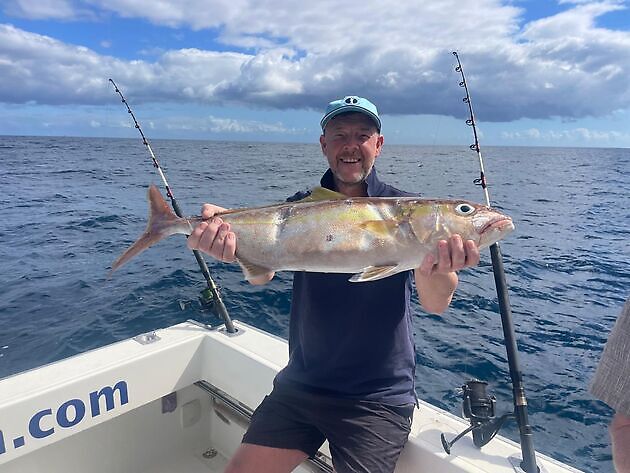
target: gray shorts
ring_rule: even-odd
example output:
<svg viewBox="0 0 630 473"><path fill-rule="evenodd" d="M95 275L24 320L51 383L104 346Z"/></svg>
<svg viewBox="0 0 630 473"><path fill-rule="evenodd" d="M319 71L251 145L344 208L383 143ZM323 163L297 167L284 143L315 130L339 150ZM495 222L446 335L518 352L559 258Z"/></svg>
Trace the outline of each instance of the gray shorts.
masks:
<svg viewBox="0 0 630 473"><path fill-rule="evenodd" d="M630 299L628 299L621 314L617 320L610 334L599 363L590 388L593 395L599 399L605 402L619 413L630 416Z"/></svg>
<svg viewBox="0 0 630 473"><path fill-rule="evenodd" d="M394 471L396 463L410 431L414 405L391 406L377 402L336 397L276 386L271 394L266 397L254 413L248 430L243 438L243 443L279 448L300 450L313 457L327 438L335 471L342 473L389 473Z"/></svg>

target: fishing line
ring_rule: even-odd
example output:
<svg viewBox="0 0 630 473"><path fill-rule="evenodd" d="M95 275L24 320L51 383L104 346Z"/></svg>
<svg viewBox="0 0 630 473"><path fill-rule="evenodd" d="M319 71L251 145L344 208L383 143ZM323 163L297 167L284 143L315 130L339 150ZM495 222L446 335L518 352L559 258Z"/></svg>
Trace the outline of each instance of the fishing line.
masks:
<svg viewBox="0 0 630 473"><path fill-rule="evenodd" d="M512 315L502 257L498 243L494 243L490 247L491 258L506 348L510 375L513 387L514 412L519 428L522 459L520 466L526 473L535 473L539 471L536 462L532 429L528 420L527 402L518 357L518 352ZM476 152L479 163L480 177L474 180L474 184L482 187L487 205L490 206L490 198L478 136L472 102L465 76L457 51L452 51L458 63L454 70L461 75L460 87L464 88L466 95L462 100L468 105L469 117L466 122L472 129L474 137L474 143L470 145L470 149Z"/></svg>
<svg viewBox="0 0 630 473"><path fill-rule="evenodd" d="M218 290L216 285L211 276L207 265L201 253L197 250L192 250L198 264L207 284L207 288L202 291L200 299L203 306L212 308L223 321L229 333L235 333L236 331ZM164 185L172 206L177 216L184 217L182 212L157 158L154 153L150 144L143 132L140 125L128 103L121 91L114 81L110 78L109 80L115 88L115 92L120 96L122 102L125 106L142 138L143 143L147 149L151 157L152 163L156 169Z"/></svg>

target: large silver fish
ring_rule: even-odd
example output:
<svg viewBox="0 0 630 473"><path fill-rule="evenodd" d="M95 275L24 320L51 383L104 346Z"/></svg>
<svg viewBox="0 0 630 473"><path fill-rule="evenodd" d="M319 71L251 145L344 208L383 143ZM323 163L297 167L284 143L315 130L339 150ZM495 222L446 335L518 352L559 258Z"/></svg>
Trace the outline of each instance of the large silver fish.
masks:
<svg viewBox="0 0 630 473"><path fill-rule="evenodd" d="M458 233L465 240L473 240L481 250L499 240L514 229L511 218L489 207L461 200L433 200L410 197L373 198L369 197L349 198L341 194L317 187L305 200L263 207L227 210L218 214L224 222L228 222L237 238L237 261L241 266L246 279L279 270L342 273L354 273L350 280L356 282L377 280L403 271L419 267L427 253L437 254L437 242ZM112 264L113 272L133 257L169 235L180 233L189 235L202 217L179 218L172 211L155 186L151 186L148 193L150 205L149 222L143 235Z"/></svg>

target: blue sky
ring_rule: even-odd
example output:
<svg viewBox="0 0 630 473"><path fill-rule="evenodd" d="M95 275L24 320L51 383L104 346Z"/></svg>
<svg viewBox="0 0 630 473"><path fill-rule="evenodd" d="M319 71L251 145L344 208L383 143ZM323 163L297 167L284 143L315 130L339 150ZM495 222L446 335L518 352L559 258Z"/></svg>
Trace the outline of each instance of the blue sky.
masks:
<svg viewBox="0 0 630 473"><path fill-rule="evenodd" d="M466 72L484 145L630 147L630 6L627 0L569 0L551 1L501 0L401 2L397 0L323 0L316 2L285 0L0 0L0 134L136 137L136 133L107 79L112 76L124 92L150 138L170 138L315 142L319 135L318 121L327 102L353 93L373 99L383 116L385 142L407 144L464 144L470 142L470 130L464 123L466 111L450 51L458 49Z"/></svg>

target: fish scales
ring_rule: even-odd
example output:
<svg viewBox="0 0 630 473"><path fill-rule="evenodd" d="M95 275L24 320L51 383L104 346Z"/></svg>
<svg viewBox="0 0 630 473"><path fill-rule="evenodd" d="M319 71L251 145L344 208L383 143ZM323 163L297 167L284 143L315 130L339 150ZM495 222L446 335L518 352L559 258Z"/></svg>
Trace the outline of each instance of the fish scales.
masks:
<svg viewBox="0 0 630 473"><path fill-rule="evenodd" d="M289 270L301 270L306 267L315 271L326 272L343 268L357 269L356 256L373 249L375 236L357 227L361 222L379 219L380 215L372 205L359 205L346 202L333 201L305 205L291 204L292 211L275 233L270 227L261 232L260 226L249 223L260 220L253 215L246 215L236 218L238 214L229 214L222 217L237 235L238 243L237 257L244 259L250 263L274 270L281 268ZM265 238L264 234L274 234L275 238Z"/></svg>

